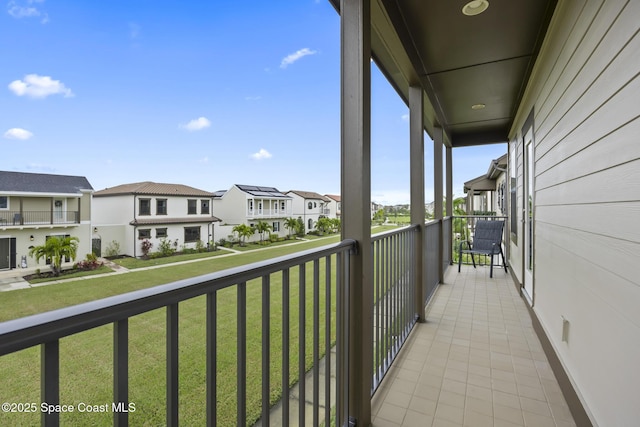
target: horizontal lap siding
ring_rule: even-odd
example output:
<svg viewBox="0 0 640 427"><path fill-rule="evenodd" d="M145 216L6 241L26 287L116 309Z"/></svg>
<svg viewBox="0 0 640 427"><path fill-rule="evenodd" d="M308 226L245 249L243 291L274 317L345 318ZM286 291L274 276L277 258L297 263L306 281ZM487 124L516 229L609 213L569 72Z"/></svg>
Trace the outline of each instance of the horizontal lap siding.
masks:
<svg viewBox="0 0 640 427"><path fill-rule="evenodd" d="M533 107L535 137L535 311L593 420L599 425L635 425L640 416L637 398L640 393L640 372L636 367L640 350L640 182L640 1L586 1L560 1L549 33L551 37L546 40L519 115L524 117ZM563 317L570 321L569 341L561 341ZM518 135L518 153L523 153L522 136ZM524 123L521 118L513 127L517 130ZM517 195L522 199L522 187Z"/></svg>

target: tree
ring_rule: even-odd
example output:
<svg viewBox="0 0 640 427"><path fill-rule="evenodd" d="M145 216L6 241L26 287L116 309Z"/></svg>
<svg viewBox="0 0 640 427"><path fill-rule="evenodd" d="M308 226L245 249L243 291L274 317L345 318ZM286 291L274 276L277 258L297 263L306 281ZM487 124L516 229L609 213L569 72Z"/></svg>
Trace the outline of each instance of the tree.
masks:
<svg viewBox="0 0 640 427"><path fill-rule="evenodd" d="M251 227L245 224L240 224L233 227L232 232L236 233L241 246L245 246L245 241L247 237L249 237L254 234L254 229Z"/></svg>
<svg viewBox="0 0 640 427"><path fill-rule="evenodd" d="M341 232L341 222L340 218L332 218L331 220L333 231L333 232L337 232L335 233Z"/></svg>
<svg viewBox="0 0 640 427"><path fill-rule="evenodd" d="M332 222L329 218L325 217L320 217L322 218L319 218L316 224L316 228L320 234L328 233L331 232L332 228Z"/></svg>
<svg viewBox="0 0 640 427"><path fill-rule="evenodd" d="M291 217L285 220L284 225L289 231L289 237L297 230L298 224L297 220Z"/></svg>
<svg viewBox="0 0 640 427"><path fill-rule="evenodd" d="M33 258L38 262L43 258L51 260L51 266L54 276L59 276L61 271L61 266L63 258L69 258L75 261L79 239L76 237L71 237L51 236L46 240L44 245L32 247L29 251L29 256Z"/></svg>
<svg viewBox="0 0 640 427"><path fill-rule="evenodd" d="M266 222L259 220L256 225L255 227L256 231L260 234L260 242L262 243L264 239L264 233L272 230L272 226L270 225Z"/></svg>

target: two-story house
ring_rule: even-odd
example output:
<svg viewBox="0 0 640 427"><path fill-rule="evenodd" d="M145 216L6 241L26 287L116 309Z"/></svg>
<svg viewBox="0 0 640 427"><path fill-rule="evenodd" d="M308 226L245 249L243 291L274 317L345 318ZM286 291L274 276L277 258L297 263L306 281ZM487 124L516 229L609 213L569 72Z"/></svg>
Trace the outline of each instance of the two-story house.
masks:
<svg viewBox="0 0 640 427"><path fill-rule="evenodd" d="M148 239L152 244L152 253L163 239L169 239L178 251L183 247L194 248L198 245L206 245L214 239L214 223L220 220L212 214L212 203L213 193L180 184L147 182L120 185L95 192L93 202L94 237L99 238L103 252L113 241L118 243L121 254L137 257L142 255L141 243Z"/></svg>
<svg viewBox="0 0 640 427"><path fill-rule="evenodd" d="M329 200L327 204L329 211L328 216L332 218L340 218L341 214L341 199L340 195L325 194L324 196Z"/></svg>
<svg viewBox="0 0 640 427"><path fill-rule="evenodd" d="M292 198L292 214L294 218L300 218L303 220L305 227L305 233L314 230L318 219L322 217L330 217L330 211L329 206L330 199L317 193L308 191L290 190L286 194Z"/></svg>
<svg viewBox="0 0 640 427"><path fill-rule="evenodd" d="M475 178L464 183L464 191L467 195L467 205L469 208L468 214L472 214L475 212L480 214L490 212L494 212L498 215L504 215L507 210L505 204L506 174L508 159L508 155L505 154L499 158L492 161L486 174Z"/></svg>
<svg viewBox="0 0 640 427"><path fill-rule="evenodd" d="M81 258L92 251L91 232L91 196L93 188L85 177L47 174L0 171L0 270L39 265L46 265L47 260L43 259L38 263L28 256L29 249L44 244L47 238L55 236L70 236L79 238L77 254Z"/></svg>
<svg viewBox="0 0 640 427"><path fill-rule="evenodd" d="M284 220L292 216L292 198L274 187L243 185L234 184L229 190L221 190L214 193L213 204L216 214L222 222L220 237L231 235L233 226L240 224L245 224L253 226L259 221L267 222L272 228L272 233L282 237L286 236L288 233L284 226ZM258 238L254 236L252 240Z"/></svg>

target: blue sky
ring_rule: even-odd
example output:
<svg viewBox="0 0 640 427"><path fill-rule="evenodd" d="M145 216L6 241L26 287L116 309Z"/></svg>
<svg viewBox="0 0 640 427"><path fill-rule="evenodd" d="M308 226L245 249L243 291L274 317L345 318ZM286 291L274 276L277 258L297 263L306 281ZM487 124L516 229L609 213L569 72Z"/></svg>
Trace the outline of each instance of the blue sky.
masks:
<svg viewBox="0 0 640 427"><path fill-rule="evenodd" d="M236 183L337 194L340 190L340 118L339 17L327 0L269 1L152 2L148 0L108 1L50 0L5 0L0 20L0 112L0 170L86 176L96 190L129 182L148 181L181 183L210 191L225 189ZM409 158L407 108L372 63L372 201L386 204L409 202ZM490 161L506 152L506 144L454 150L454 194L462 195L462 183L486 172ZM431 142L427 140L426 201L433 200Z"/></svg>

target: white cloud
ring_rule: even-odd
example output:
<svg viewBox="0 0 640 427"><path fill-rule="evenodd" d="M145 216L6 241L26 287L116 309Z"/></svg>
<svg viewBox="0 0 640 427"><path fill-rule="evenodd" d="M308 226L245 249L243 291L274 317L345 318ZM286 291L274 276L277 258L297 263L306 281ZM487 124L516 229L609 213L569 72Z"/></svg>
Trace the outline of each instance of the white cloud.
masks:
<svg viewBox="0 0 640 427"><path fill-rule="evenodd" d="M199 118L191 120L190 122L185 125L180 126L189 131L193 132L194 131L198 131L207 128L211 126L211 123L207 118L203 117L199 117Z"/></svg>
<svg viewBox="0 0 640 427"><path fill-rule="evenodd" d="M401 120L407 122L409 121L409 114L404 114L401 116Z"/></svg>
<svg viewBox="0 0 640 427"><path fill-rule="evenodd" d="M266 150L262 148L257 152L252 154L251 157L252 158L256 160L258 160L267 159L272 157L272 154L270 153Z"/></svg>
<svg viewBox="0 0 640 427"><path fill-rule="evenodd" d="M11 16L17 19L26 18L34 18L41 17L41 23L46 24L49 20L48 14L34 6L33 5L37 3L44 3L44 0L30 0L22 1L10 0L7 5L7 13Z"/></svg>
<svg viewBox="0 0 640 427"><path fill-rule="evenodd" d="M50 95L61 94L65 97L73 97L74 95L71 90L58 80L54 80L49 76L42 76L35 74L29 74L24 77L24 80L15 80L8 85L8 88L18 96L27 96L33 98L44 98Z"/></svg>
<svg viewBox="0 0 640 427"><path fill-rule="evenodd" d="M11 128L4 133L4 138L8 139L25 140L30 139L33 135L33 133L27 130L20 128Z"/></svg>
<svg viewBox="0 0 640 427"><path fill-rule="evenodd" d="M307 48L303 48L287 56L281 61L280 68L286 68L287 66L292 64L300 59L305 56L316 54L318 52Z"/></svg>

